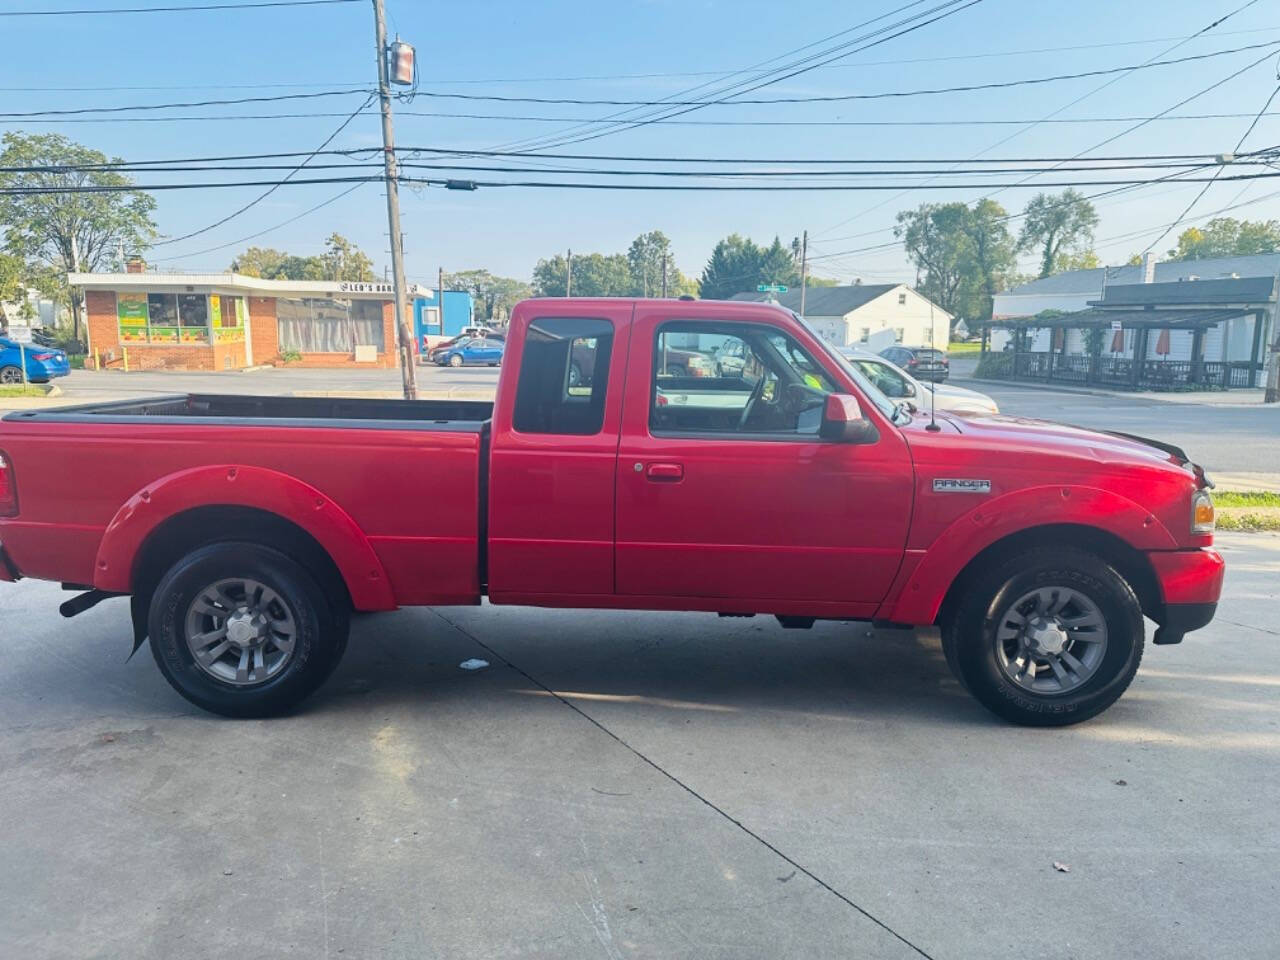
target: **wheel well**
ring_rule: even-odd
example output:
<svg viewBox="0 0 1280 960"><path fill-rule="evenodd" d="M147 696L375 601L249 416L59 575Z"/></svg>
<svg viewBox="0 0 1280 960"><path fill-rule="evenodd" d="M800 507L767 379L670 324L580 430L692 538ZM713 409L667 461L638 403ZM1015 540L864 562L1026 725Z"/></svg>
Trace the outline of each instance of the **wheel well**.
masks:
<svg viewBox="0 0 1280 960"><path fill-rule="evenodd" d="M157 527L145 540L135 560L131 584L134 597L147 599L167 570L187 553L211 543L231 541L249 541L276 549L298 562L314 574L327 595L350 606L350 596L340 571L324 547L303 529L285 518L271 512L242 506L214 505L195 508L170 517Z"/></svg>
<svg viewBox="0 0 1280 960"><path fill-rule="evenodd" d="M1162 619L1162 598L1154 570L1144 554L1113 534L1098 528L1069 524L1057 524L1030 528L1010 535L988 546L969 561L948 590L940 607L936 623L945 622L979 571L1027 549L1047 545L1076 547L1098 555L1113 567L1130 584L1138 598L1144 614L1158 622Z"/></svg>

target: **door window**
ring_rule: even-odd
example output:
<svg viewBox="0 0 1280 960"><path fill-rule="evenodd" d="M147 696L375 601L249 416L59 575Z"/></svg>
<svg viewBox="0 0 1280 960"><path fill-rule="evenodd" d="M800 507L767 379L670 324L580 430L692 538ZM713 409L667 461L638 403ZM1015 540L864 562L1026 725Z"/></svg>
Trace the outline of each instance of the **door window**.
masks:
<svg viewBox="0 0 1280 960"><path fill-rule="evenodd" d="M653 434L687 433L728 436L748 434L778 436L816 436L827 396L837 389L824 370L799 343L775 328L745 324L713 324L679 321L663 324L656 333L649 423Z"/></svg>
<svg viewBox="0 0 1280 960"><path fill-rule="evenodd" d="M515 430L525 433L587 435L599 433L603 426L606 389L614 334L613 325L608 320L589 318L539 318L531 322L525 339L517 387L513 424Z"/></svg>

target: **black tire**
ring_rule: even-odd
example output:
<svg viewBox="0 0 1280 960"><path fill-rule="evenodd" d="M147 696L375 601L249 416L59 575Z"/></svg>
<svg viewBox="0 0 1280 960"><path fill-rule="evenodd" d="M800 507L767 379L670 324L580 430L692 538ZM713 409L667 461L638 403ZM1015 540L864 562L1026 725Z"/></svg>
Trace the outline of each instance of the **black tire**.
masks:
<svg viewBox="0 0 1280 960"><path fill-rule="evenodd" d="M667 375L672 377L679 378L687 377L687 370L684 365L680 364L667 365Z"/></svg>
<svg viewBox="0 0 1280 960"><path fill-rule="evenodd" d="M23 383L22 371L20 367L13 365L7 365L0 368L0 384L4 384L8 385L19 384Z"/></svg>
<svg viewBox="0 0 1280 960"><path fill-rule="evenodd" d="M942 627L942 642L947 661L960 683L982 704L1003 719L1028 726L1062 726L1081 722L1102 712L1124 693L1138 670L1144 647L1144 622L1140 604L1130 584L1105 560L1079 548L1036 548L1004 559L968 583L962 597ZM1000 667L996 637L997 625L1018 598L1035 589L1066 587L1085 596L1096 608L1106 626L1106 645L1094 672L1076 688L1050 695L1031 692L1014 683Z"/></svg>
<svg viewBox="0 0 1280 960"><path fill-rule="evenodd" d="M345 599L329 601L314 577L300 564L274 549L252 542L221 542L205 546L183 557L162 577L150 600L148 624L152 653L163 675L179 694L197 706L222 716L246 718L274 716L290 711L323 683L336 667L346 647L349 622ZM197 664L186 638L187 612L198 596L216 582L245 577L268 586L286 606L296 628L292 653L277 673L254 685L238 685L218 679Z"/></svg>

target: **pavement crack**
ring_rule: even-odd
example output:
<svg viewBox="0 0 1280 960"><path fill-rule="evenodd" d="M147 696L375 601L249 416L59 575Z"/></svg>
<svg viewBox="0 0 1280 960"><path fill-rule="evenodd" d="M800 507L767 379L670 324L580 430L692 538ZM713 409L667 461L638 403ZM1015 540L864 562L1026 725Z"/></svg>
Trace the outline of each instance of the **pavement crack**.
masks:
<svg viewBox="0 0 1280 960"><path fill-rule="evenodd" d="M694 798L840 901L861 915L926 960L936 960L933 956L866 909L858 904L765 838L662 766L598 720L517 665L475 635L433 608L429 608L432 613L483 649L491 656L561 703Z"/></svg>

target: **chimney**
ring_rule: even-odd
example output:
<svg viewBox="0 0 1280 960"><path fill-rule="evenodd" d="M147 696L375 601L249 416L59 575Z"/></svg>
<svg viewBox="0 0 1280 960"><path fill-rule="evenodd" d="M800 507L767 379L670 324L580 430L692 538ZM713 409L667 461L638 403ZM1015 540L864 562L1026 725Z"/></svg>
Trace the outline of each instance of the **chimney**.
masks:
<svg viewBox="0 0 1280 960"><path fill-rule="evenodd" d="M1142 255L1142 283L1147 284L1155 283L1155 268L1158 258L1156 254L1149 252Z"/></svg>

